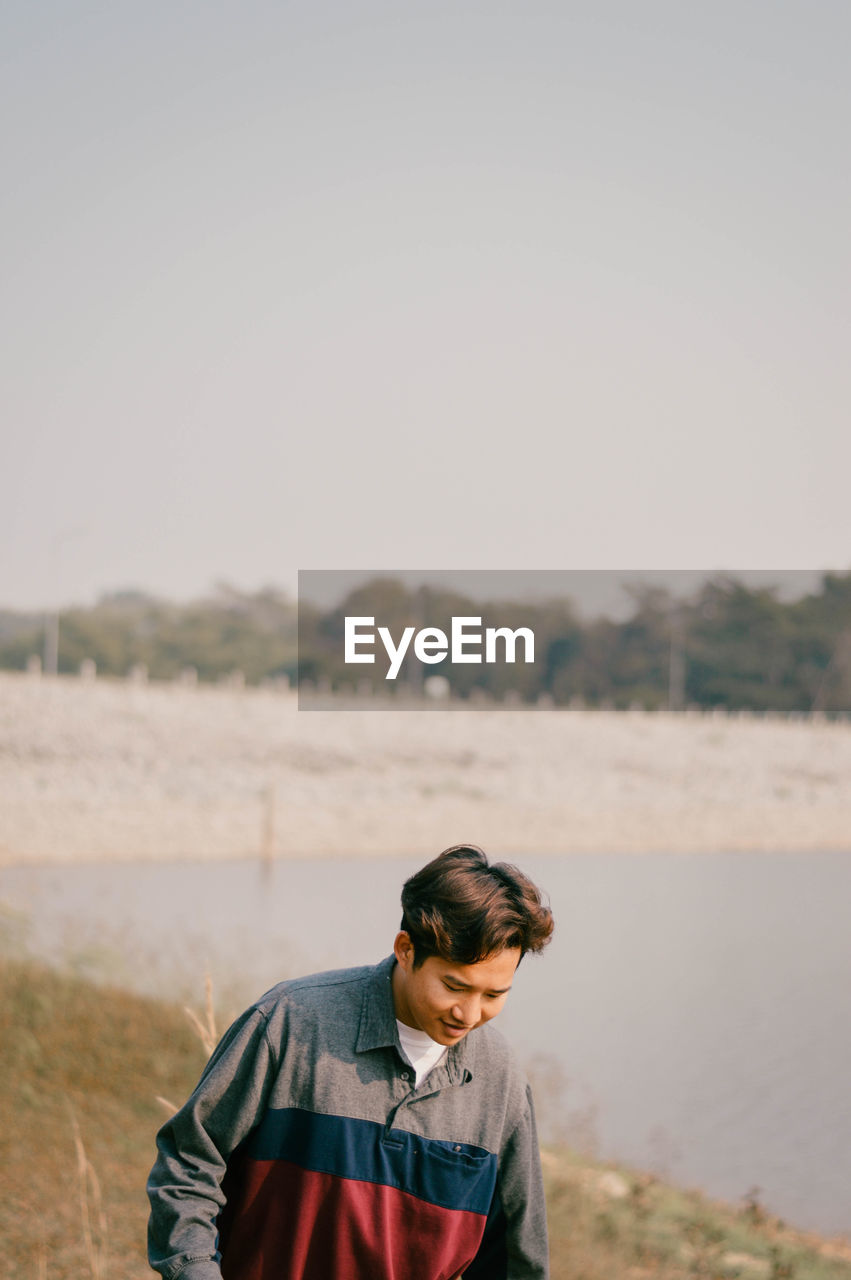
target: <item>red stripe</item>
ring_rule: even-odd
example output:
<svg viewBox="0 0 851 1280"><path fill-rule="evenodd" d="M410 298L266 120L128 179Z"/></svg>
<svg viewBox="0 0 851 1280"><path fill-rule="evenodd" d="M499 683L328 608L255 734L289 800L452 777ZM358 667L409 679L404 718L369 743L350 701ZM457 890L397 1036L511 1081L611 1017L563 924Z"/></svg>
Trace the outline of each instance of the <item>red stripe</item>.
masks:
<svg viewBox="0 0 851 1280"><path fill-rule="evenodd" d="M223 1280L451 1280L471 1262L481 1241L486 1219L481 1214L438 1207L389 1186L343 1179L329 1174L306 1171L289 1162L247 1160L238 1173L238 1195L231 1194L220 1225Z"/></svg>

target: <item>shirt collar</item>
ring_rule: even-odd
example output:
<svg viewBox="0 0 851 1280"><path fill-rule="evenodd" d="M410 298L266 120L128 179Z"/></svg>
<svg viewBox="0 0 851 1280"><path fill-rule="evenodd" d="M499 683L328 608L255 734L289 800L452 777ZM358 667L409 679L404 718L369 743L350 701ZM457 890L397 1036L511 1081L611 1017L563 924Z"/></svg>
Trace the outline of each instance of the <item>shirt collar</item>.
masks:
<svg viewBox="0 0 851 1280"><path fill-rule="evenodd" d="M358 1053L384 1047L401 1048L398 1034L392 988L392 973L397 961L392 954L374 967L367 983L362 1002L361 1016L355 1049ZM458 1044L450 1046L444 1062L451 1081L459 1083L472 1078L472 1060L468 1044L469 1035Z"/></svg>
<svg viewBox="0 0 851 1280"><path fill-rule="evenodd" d="M358 1035L355 1047L357 1053L397 1044L397 1036L391 979L396 957L391 955L375 966L367 982L363 997Z"/></svg>

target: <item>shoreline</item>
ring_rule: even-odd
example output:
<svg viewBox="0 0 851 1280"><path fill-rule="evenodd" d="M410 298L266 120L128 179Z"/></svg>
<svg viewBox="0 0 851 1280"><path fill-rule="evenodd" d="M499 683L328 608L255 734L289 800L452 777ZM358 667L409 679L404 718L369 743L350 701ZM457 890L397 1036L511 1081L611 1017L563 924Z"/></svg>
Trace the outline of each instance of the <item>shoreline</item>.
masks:
<svg viewBox="0 0 851 1280"><path fill-rule="evenodd" d="M500 858L527 854L805 852L851 852L851 723L642 711L502 709L298 711L295 693L253 688L187 687L0 673L0 865L390 855L421 857L468 839Z"/></svg>

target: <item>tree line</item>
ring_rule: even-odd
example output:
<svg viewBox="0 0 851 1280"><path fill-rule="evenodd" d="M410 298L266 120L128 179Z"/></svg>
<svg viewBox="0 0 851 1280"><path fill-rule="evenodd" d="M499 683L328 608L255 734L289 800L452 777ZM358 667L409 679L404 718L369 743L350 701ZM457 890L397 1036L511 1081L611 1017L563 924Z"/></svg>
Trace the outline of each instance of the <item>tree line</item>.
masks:
<svg viewBox="0 0 851 1280"><path fill-rule="evenodd" d="M59 629L58 670L75 673L84 659L94 660L99 674L121 677L141 665L152 679L173 679L190 666L202 681L217 681L237 669L251 685L286 676L325 690L391 693L419 692L430 675L444 676L455 699L512 697L528 703L681 709L689 706L784 713L851 714L851 572L824 574L817 590L795 601L783 601L773 588L750 588L732 576L716 576L685 600L656 587L632 587L632 608L627 620L583 619L570 599L518 603L477 601L433 586L410 588L396 579L376 579L355 589L335 608L324 610L304 603L301 608L274 588L250 594L223 587L208 600L175 604L137 593L115 593L90 606L62 612ZM454 664L448 660L427 668L407 657L391 690L380 663L347 668L342 660L345 616L374 616L398 635L405 626L450 628L452 616L470 615L482 618L482 626L531 627L535 632L536 663ZM21 670L44 645L44 618L0 612L0 668Z"/></svg>
<svg viewBox="0 0 851 1280"><path fill-rule="evenodd" d="M98 674L124 678L132 669L143 669L151 679L170 680L192 667L201 681L217 681L238 670L249 684L285 675L295 679L297 664L297 611L294 602L272 587L256 593L243 593L222 585L211 598L180 604L132 591L107 594L95 606L65 609L58 619L58 672L75 674L84 660L94 660ZM22 671L33 656L40 659L44 651L46 625L51 621L40 615L0 612L0 668Z"/></svg>
<svg viewBox="0 0 851 1280"><path fill-rule="evenodd" d="M348 615L376 617L397 637L405 626L434 627L449 632L452 616L473 615L485 626L532 627L536 637L536 663L454 664L447 660L423 670L421 664L406 658L395 686L400 691L420 684L432 674L444 675L455 697L488 696L500 701L510 694L525 702L654 709L696 707L788 713L822 712L830 716L851 712L851 573L823 575L818 590L794 602L781 601L773 588L750 588L732 576L716 576L688 599L675 598L665 590L645 585L630 588L632 611L625 621L582 619L570 599L520 603L475 601L431 586L409 588L395 579L377 579L353 591L337 608L323 613L303 609L300 621L301 677L334 688L356 685L391 694L381 664L345 668L342 662L344 618Z"/></svg>

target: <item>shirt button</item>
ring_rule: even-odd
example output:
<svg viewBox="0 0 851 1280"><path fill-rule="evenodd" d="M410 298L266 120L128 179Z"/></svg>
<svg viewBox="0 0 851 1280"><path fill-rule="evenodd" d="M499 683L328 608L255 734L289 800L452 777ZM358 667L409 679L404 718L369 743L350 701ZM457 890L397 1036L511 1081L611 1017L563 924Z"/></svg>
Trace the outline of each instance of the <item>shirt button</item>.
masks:
<svg viewBox="0 0 851 1280"><path fill-rule="evenodd" d="M401 1073L401 1079L404 1080L408 1080L409 1078L409 1074L406 1070Z"/></svg>

